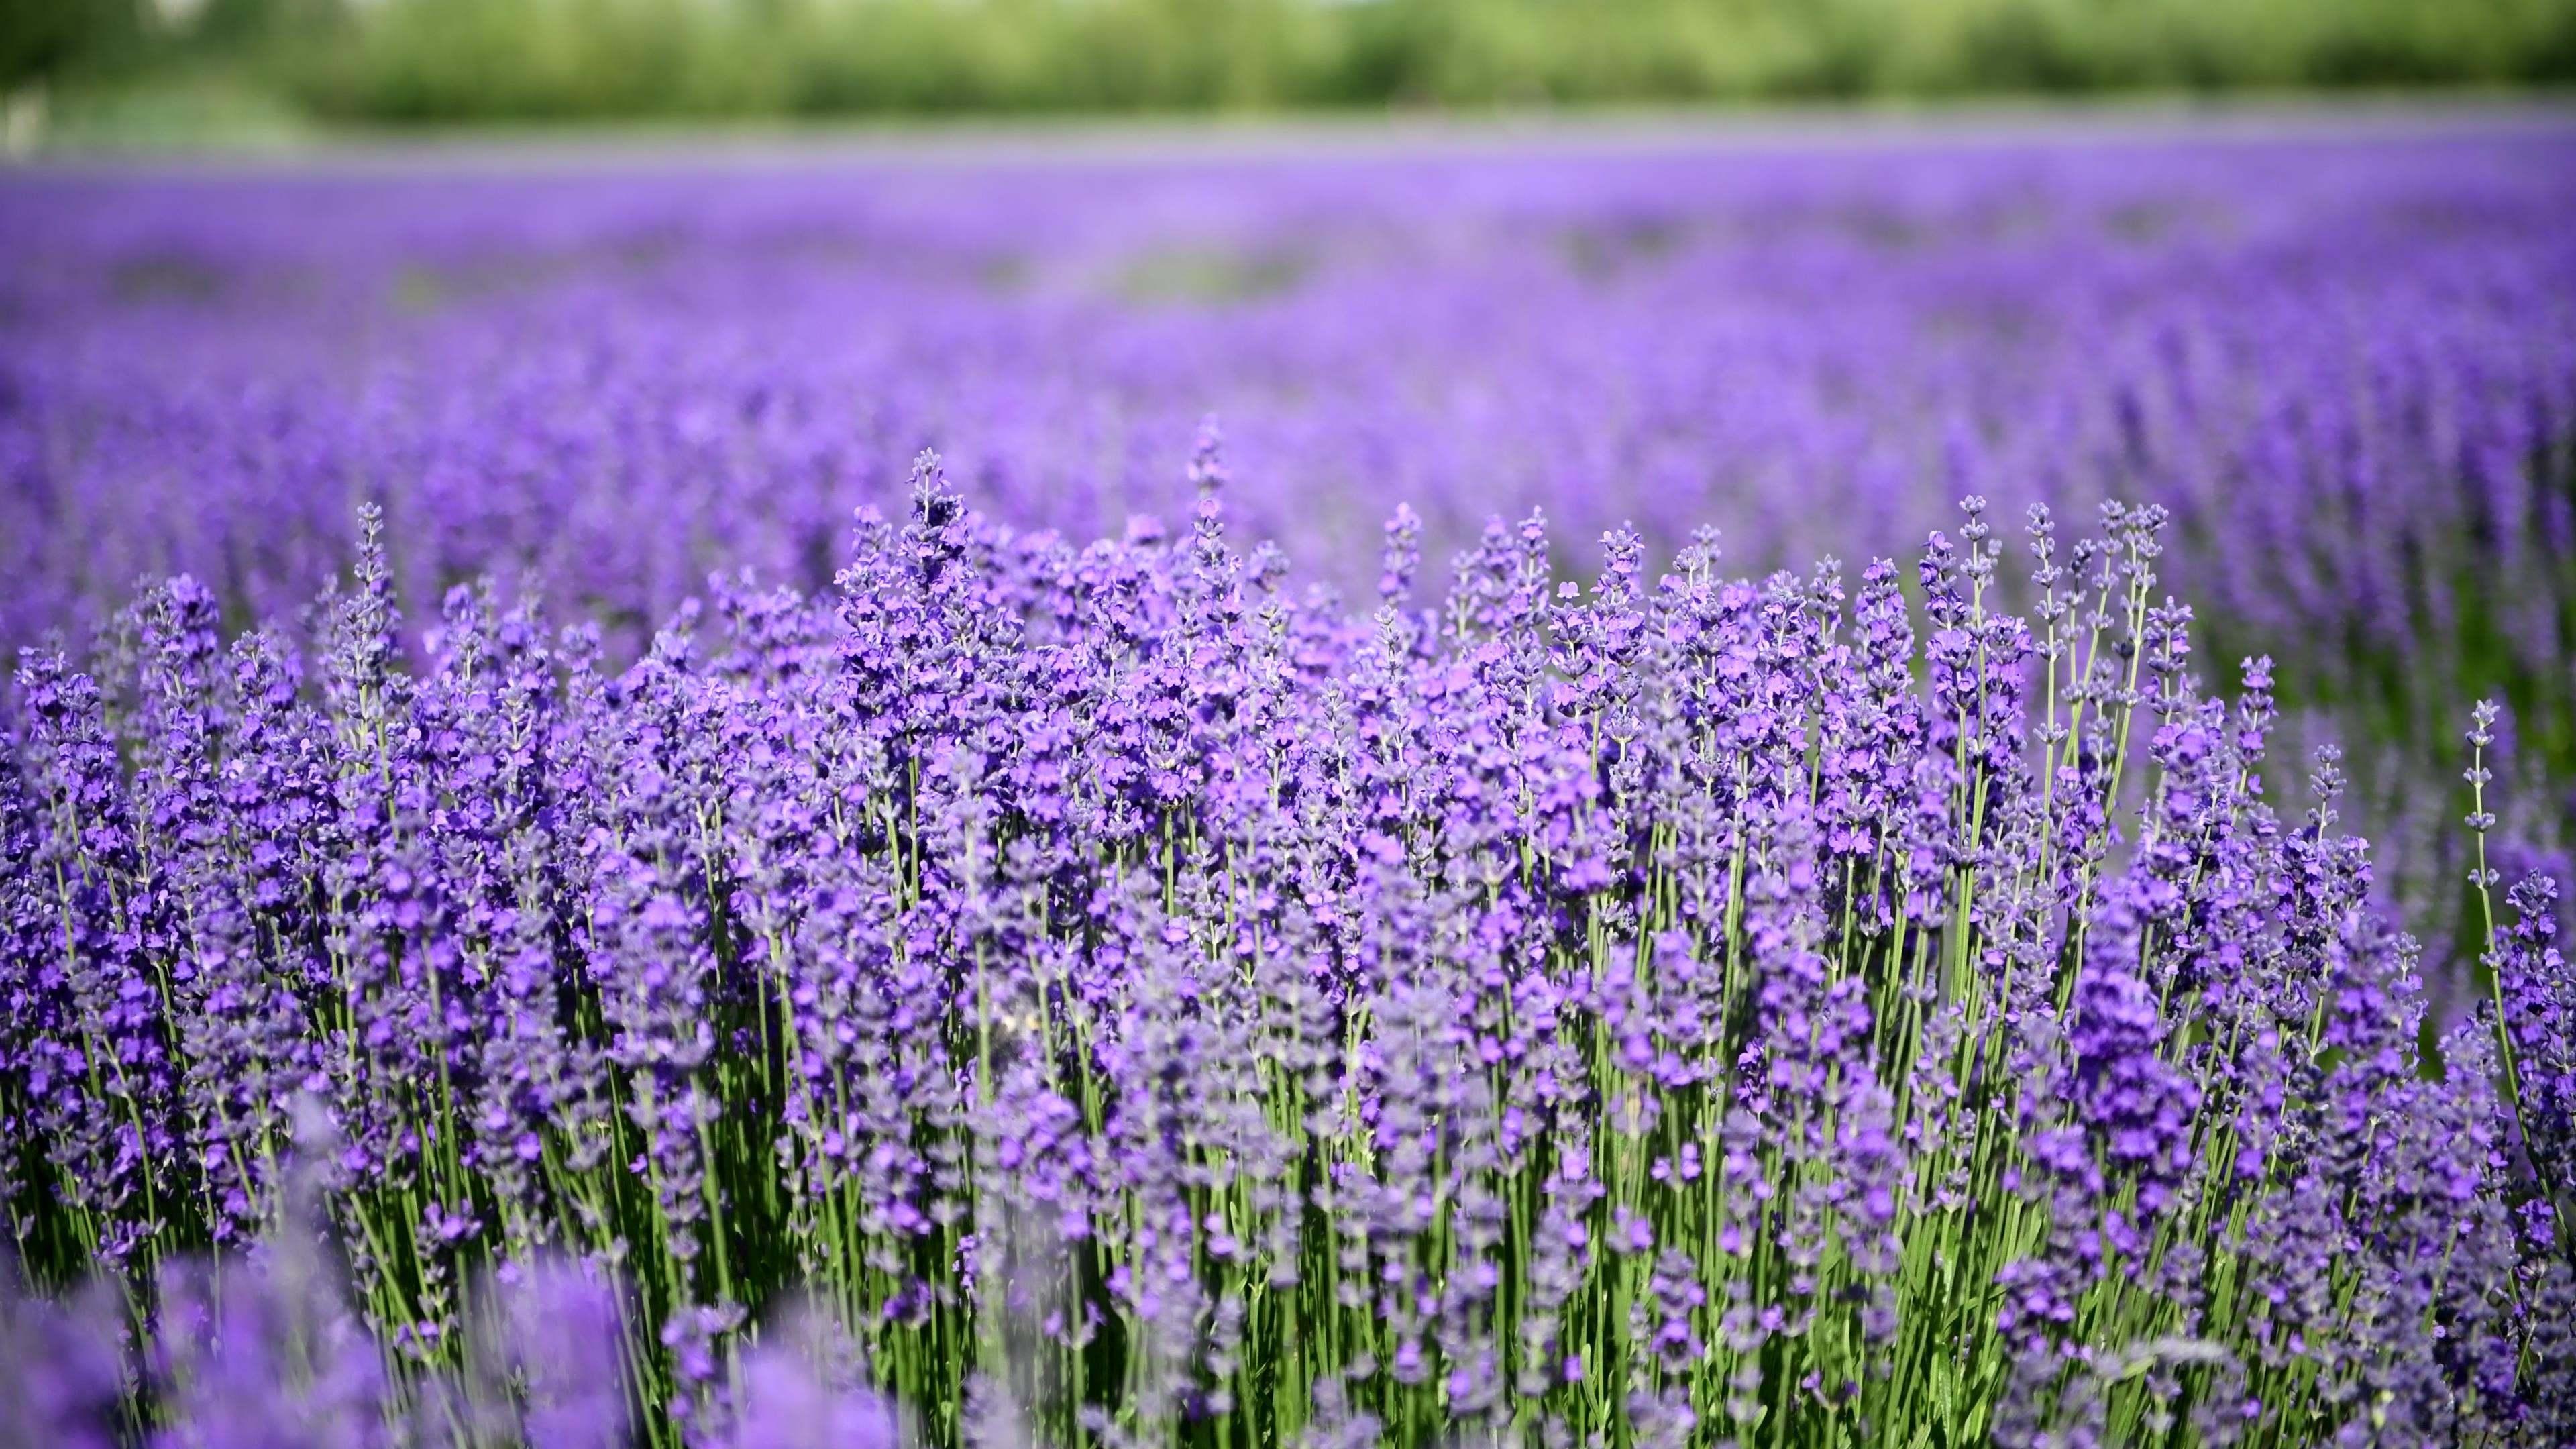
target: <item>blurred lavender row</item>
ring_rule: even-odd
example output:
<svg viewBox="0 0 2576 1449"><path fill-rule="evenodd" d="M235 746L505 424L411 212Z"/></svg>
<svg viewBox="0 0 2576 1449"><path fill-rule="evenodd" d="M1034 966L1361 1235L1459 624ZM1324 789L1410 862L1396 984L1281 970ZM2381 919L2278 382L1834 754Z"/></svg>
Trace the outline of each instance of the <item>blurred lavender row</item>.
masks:
<svg viewBox="0 0 2576 1449"><path fill-rule="evenodd" d="M0 1443L15 1449L100 1449L136 1443L182 1449L375 1449L437 1445L457 1449L618 1449L635 1441L617 1281L596 1264L550 1259L508 1264L479 1285L456 1364L431 1374L397 1356L353 1306L342 1263L304 1223L230 1257L172 1261L148 1285L155 1320L142 1337L120 1285L99 1281L58 1299L30 1294L14 1263L0 1258ZM856 1372L844 1339L813 1315L785 1314L767 1343L742 1355L733 1368L743 1407L697 1441L721 1449L893 1449L901 1442L892 1409Z"/></svg>
<svg viewBox="0 0 2576 1449"><path fill-rule="evenodd" d="M621 659L712 569L746 566L809 589L829 580L855 503L898 499L911 453L935 445L997 517L1089 537L1175 504L1175 467L1201 414L1227 420L1244 524L1345 585L1396 502L1416 508L1435 554L1468 542L1485 516L1544 506L1572 538L1632 523L1663 560L1708 523L1748 567L1905 546L1966 491L2083 514L2110 496L2164 505L2188 544L2177 579L2227 650L2273 652L2303 690L2419 751L2444 745L2455 699L2501 690L2523 746L2576 782L2576 192L2576 131L2531 118L2368 135L2108 131L2080 144L1998 134L1931 143L1639 141L1535 148L1345 147L924 163L788 154L767 164L472 158L215 174L62 173L0 183L0 570L0 646L97 626L140 576L191 571L241 620L291 609L344 554L357 501L387 507L398 588L416 610L478 572L535 566L554 599L606 619Z"/></svg>

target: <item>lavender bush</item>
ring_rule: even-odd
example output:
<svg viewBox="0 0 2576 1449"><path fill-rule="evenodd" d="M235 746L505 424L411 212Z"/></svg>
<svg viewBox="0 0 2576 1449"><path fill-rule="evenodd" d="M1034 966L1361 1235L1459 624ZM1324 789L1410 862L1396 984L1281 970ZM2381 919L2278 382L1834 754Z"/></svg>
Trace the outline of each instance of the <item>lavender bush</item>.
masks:
<svg viewBox="0 0 2576 1449"><path fill-rule="evenodd" d="M47 646L22 654L0 788L0 1184L29 1295L5 1299L7 1412L48 1442L856 1444L2565 1444L2576 1434L2576 996L2543 877L2507 883L2476 856L2487 994L2453 1026L2427 1016L2415 944L2370 903L2370 853L2339 822L2336 754L2312 759L2304 819L2270 806L2275 666L2252 658L2210 694L2186 607L2163 592L2165 509L2107 506L2098 534L2062 540L2045 506L2008 526L1979 498L1914 561L1730 579L1706 533L1659 574L1634 530L1607 531L1590 586L1558 581L1548 520L1490 523L1438 585L1418 580L1424 520L1394 512L1367 612L1238 539L1214 429L1191 462L1194 512L1085 545L975 513L926 455L893 518L865 508L826 593L721 573L616 668L594 620L560 626L532 589L462 583L419 632L404 626L382 514L365 510L352 578L310 612L311 664L280 625L226 635L214 593L179 576L132 602L85 663ZM2494 712L2476 713L2464 838L2492 826Z"/></svg>

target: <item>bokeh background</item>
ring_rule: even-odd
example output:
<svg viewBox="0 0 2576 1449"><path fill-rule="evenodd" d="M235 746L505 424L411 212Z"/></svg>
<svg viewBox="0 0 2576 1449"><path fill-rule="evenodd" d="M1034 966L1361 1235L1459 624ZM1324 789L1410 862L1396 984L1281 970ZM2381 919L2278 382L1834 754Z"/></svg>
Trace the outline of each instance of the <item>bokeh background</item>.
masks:
<svg viewBox="0 0 2576 1449"><path fill-rule="evenodd" d="M1822 102L2063 93L2191 93L2409 87L2529 88L2576 79L2576 4L2561 0L1377 0L0 0L0 89L16 94L21 142L40 103L48 131L84 139L208 140L331 125L1165 111L1236 114L1306 108L1530 108L1611 103Z"/></svg>

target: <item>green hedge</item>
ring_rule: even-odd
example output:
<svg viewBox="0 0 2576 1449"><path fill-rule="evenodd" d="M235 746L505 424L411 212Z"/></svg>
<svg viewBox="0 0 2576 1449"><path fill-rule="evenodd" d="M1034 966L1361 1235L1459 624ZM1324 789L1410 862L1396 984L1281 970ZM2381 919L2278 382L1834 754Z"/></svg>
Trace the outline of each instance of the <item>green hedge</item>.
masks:
<svg viewBox="0 0 2576 1449"><path fill-rule="evenodd" d="M2016 92L2550 83L2576 78L2576 0L1033 0L209 0L191 21L172 21L145 0L0 0L0 75L78 70L85 35L143 67L200 64L209 53L320 117L376 121L809 115L961 111L1234 110L1403 103L1658 102Z"/></svg>

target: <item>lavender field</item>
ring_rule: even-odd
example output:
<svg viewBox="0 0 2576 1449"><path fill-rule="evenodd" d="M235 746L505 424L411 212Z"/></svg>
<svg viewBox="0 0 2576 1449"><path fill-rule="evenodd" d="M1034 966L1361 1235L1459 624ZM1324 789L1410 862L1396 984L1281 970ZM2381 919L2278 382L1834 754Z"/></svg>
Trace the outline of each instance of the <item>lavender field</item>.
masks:
<svg viewBox="0 0 2576 1449"><path fill-rule="evenodd" d="M2535 116L2412 128L1745 137L681 159L398 155L289 169L29 171L0 192L0 1015L0 1443L762 1445L2565 1445L2576 1441L2576 977L2562 953L2576 750L2576 127Z"/></svg>

